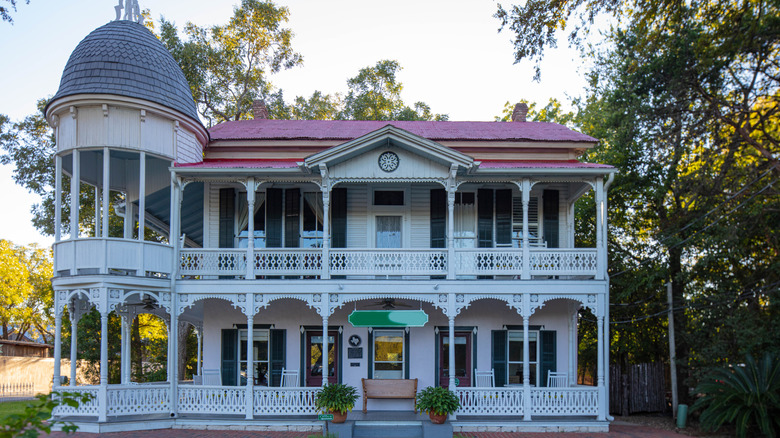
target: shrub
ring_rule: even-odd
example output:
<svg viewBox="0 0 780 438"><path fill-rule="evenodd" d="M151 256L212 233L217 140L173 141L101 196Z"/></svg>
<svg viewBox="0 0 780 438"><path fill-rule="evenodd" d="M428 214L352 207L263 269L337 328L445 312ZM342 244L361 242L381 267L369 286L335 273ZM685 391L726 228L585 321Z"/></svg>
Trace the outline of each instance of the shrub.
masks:
<svg viewBox="0 0 780 438"><path fill-rule="evenodd" d="M432 412L437 415L447 415L456 411L460 406L459 400L455 393L443 387L434 387L430 386L425 388L417 394L416 405L417 409L428 413Z"/></svg>
<svg viewBox="0 0 780 438"><path fill-rule="evenodd" d="M325 385L317 394L315 398L315 407L321 411L325 412L329 411L334 412L339 412L343 414L351 410L356 402L358 397L356 388L345 384L336 383Z"/></svg>
<svg viewBox="0 0 780 438"><path fill-rule="evenodd" d="M715 370L706 376L696 388L696 392L701 396L692 407L693 411L701 410L700 423L705 430L716 431L725 423L734 423L739 437L743 438L752 427L757 427L764 436L775 437L780 429L780 361L768 352L758 364L752 356L748 355L743 366L735 366Z"/></svg>

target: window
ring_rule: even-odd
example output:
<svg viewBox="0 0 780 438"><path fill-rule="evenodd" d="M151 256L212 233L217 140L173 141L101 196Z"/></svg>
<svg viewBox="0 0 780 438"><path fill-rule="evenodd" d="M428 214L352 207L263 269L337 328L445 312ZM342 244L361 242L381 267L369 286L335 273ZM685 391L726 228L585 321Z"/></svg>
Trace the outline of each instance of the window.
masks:
<svg viewBox="0 0 780 438"><path fill-rule="evenodd" d="M374 330L373 335L373 347L374 351L373 372L373 378L382 379L403 379L405 375L404 363L405 353L405 334L403 330Z"/></svg>
<svg viewBox="0 0 780 438"><path fill-rule="evenodd" d="M404 191L400 190L396 191L380 190L375 190L374 193L374 205L379 206L404 206Z"/></svg>
<svg viewBox="0 0 780 438"><path fill-rule="evenodd" d="M294 247L311 248L322 248L323 234L323 208L321 192L305 192L302 197L292 196L280 196L284 206L279 205L268 207L276 212L268 217L275 217L277 226L267 231L266 226L267 213L266 192L256 192L254 223L255 248L267 248L267 232L274 236L276 241L285 242L285 246L290 247L293 242L297 242L296 234L300 234L300 242ZM244 248L248 247L248 222L249 214L246 193L239 193L238 198L237 216L238 220L238 248ZM299 189L276 189L281 192L290 192L289 195L294 195ZM280 232L284 233L285 239L276 235ZM299 212L302 212L302 221L299 217ZM292 201L296 205L289 205ZM289 234L290 239L286 238Z"/></svg>
<svg viewBox="0 0 780 438"><path fill-rule="evenodd" d="M529 198L528 214L529 246L538 246L542 245L542 241L539 228L539 199L536 195ZM522 197L512 197L512 246L519 249L522 245L523 215Z"/></svg>
<svg viewBox="0 0 780 438"><path fill-rule="evenodd" d="M301 247L306 248L317 248L322 247L323 233L323 205L322 194L319 192L305 192L303 198L303 220L301 236Z"/></svg>
<svg viewBox="0 0 780 438"><path fill-rule="evenodd" d="M253 333L253 369L254 383L257 385L268 386L269 354L269 330L255 329ZM246 385L247 373L247 365L248 357L246 349L247 345L248 329L239 330L238 342L238 346L240 362L238 372L238 377L239 385Z"/></svg>
<svg viewBox="0 0 780 438"><path fill-rule="evenodd" d="M254 248L265 248L265 212L266 208L265 201L265 192L258 192L255 194L254 215ZM248 247L248 217L249 219L248 205L245 193L239 194L238 209L238 228L240 231L238 236L239 240L239 248L244 248Z"/></svg>
<svg viewBox="0 0 780 438"><path fill-rule="evenodd" d="M507 342L508 351L507 356L508 384L523 384L523 331L509 331ZM529 352L530 384L537 387L538 377L539 342L538 341L539 331L529 331Z"/></svg>

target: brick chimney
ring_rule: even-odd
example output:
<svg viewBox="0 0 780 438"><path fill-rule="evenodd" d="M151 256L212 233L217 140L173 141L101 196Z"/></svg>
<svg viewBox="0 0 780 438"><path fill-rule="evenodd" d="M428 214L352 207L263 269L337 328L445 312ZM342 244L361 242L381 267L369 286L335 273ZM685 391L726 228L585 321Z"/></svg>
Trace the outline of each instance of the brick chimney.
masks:
<svg viewBox="0 0 780 438"><path fill-rule="evenodd" d="M252 105L253 117L255 119L268 119L269 115L267 107L264 100L254 100Z"/></svg>
<svg viewBox="0 0 780 438"><path fill-rule="evenodd" d="M525 122L527 114L529 109L527 103L520 103L516 104L512 114L512 122Z"/></svg>

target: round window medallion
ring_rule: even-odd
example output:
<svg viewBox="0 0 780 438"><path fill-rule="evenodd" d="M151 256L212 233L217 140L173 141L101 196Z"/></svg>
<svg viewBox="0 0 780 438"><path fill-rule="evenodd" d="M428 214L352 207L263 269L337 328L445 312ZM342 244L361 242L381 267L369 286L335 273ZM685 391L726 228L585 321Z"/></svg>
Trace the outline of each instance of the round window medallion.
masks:
<svg viewBox="0 0 780 438"><path fill-rule="evenodd" d="M391 172L397 169L399 164L399 158L397 154L390 151L382 153L379 157L378 162L380 169L386 172Z"/></svg>

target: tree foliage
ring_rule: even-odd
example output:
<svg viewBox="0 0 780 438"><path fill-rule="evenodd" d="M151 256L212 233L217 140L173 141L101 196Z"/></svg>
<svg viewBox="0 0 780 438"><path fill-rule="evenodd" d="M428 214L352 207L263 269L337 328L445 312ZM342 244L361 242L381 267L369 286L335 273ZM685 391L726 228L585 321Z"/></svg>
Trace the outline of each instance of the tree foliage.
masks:
<svg viewBox="0 0 780 438"><path fill-rule="evenodd" d="M271 1L243 0L227 24L208 27L201 27L189 22L184 28L185 40L181 38L174 23L161 19L160 39L180 65L190 86L201 116L211 125L224 121L250 119L253 100L266 97L272 90L270 75L302 64L302 56L293 50L291 42L293 35L291 30L282 26L289 20L289 8L277 6Z"/></svg>
<svg viewBox="0 0 780 438"><path fill-rule="evenodd" d="M4 21L8 22L12 24L13 23L13 19L11 15L11 10L16 13L17 0L2 0L3 3L8 4L4 6L0 6L0 21ZM25 3L28 4L30 0L25 0Z"/></svg>
<svg viewBox="0 0 780 438"><path fill-rule="evenodd" d="M28 247L18 246L7 240L0 240L0 329L0 338L5 339L21 340L26 336L49 344L53 338L52 326L53 320L51 313L53 302L53 292L49 280L52 274L52 262L51 251L34 245Z"/></svg>
<svg viewBox="0 0 780 438"><path fill-rule="evenodd" d="M21 414L12 414L0 420L0 438L36 438L42 433L51 434L53 427L58 426L62 432L69 434L78 430L78 426L70 422L54 420L50 419L52 410L59 406L66 406L77 409L80 404L88 403L93 397L91 393L71 393L67 392L59 393L55 392L51 394L41 394L36 396L36 400L28 404Z"/></svg>

